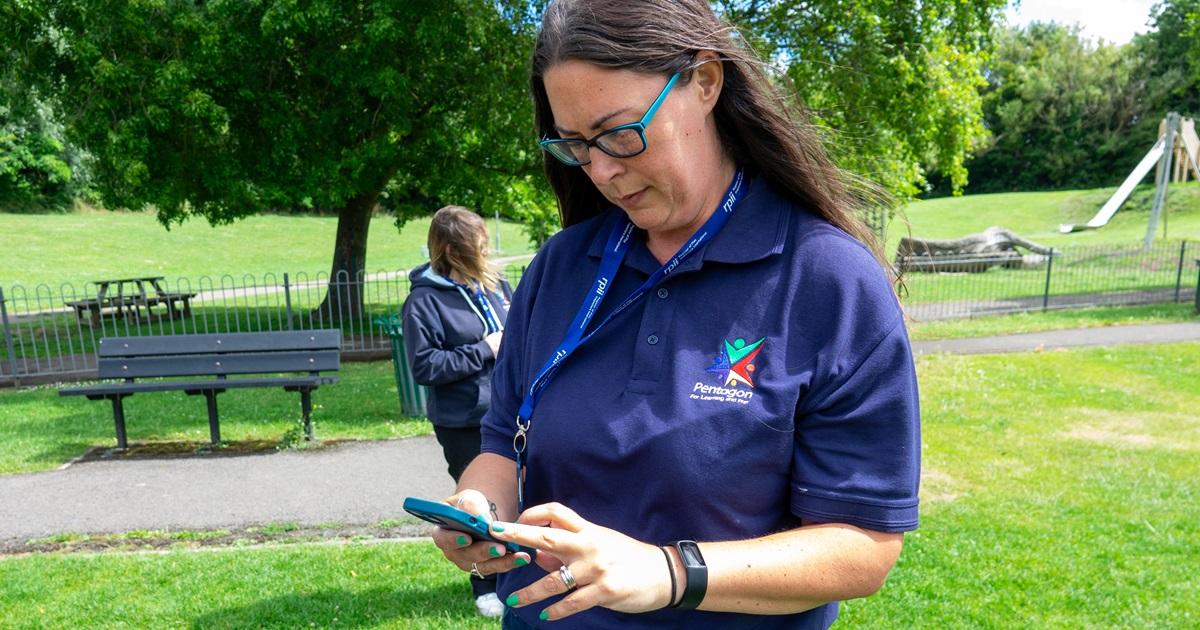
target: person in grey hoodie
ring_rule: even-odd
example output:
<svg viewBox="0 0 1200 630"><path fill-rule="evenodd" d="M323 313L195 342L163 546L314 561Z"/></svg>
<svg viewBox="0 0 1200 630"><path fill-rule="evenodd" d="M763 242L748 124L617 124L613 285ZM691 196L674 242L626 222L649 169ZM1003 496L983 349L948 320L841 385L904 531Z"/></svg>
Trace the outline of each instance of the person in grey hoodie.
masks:
<svg viewBox="0 0 1200 630"><path fill-rule="evenodd" d="M455 483L480 450L480 421L490 403L490 379L513 292L508 283L487 264L488 238L485 221L476 213L459 206L446 206L435 213L427 236L431 261L410 271L411 291L402 308L404 342L414 380L428 387L427 412ZM496 577L471 576L477 611L484 616L499 617L504 607L495 594Z"/></svg>

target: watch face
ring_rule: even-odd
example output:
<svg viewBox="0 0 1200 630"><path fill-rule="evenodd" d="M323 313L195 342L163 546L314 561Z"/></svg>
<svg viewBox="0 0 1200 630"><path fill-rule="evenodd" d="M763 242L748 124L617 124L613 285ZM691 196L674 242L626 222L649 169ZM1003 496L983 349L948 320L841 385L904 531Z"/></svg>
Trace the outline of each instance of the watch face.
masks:
<svg viewBox="0 0 1200 630"><path fill-rule="evenodd" d="M687 566L704 566L704 561L697 544L693 542L683 542L677 547L681 554L683 563Z"/></svg>

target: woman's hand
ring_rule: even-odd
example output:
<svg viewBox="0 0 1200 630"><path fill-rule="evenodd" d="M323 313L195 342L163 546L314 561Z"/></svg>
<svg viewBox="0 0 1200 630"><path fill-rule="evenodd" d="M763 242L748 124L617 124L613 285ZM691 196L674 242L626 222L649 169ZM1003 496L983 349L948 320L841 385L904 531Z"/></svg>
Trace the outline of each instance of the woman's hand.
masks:
<svg viewBox="0 0 1200 630"><path fill-rule="evenodd" d="M598 606L629 613L645 612L662 608L670 603L670 570L661 548L638 541L616 531L590 523L568 508L556 502L530 508L520 516L517 523L494 522L491 529L495 537L539 550L536 562L550 574L514 594L518 608L573 590L568 596L543 611L543 619L556 620ZM567 588L559 569L564 564L576 583L575 589Z"/></svg>
<svg viewBox="0 0 1200 630"><path fill-rule="evenodd" d="M475 541L470 534L435 526L432 536L433 542L442 551L446 558L461 569L480 577L505 572L530 563L530 556L524 552L509 554L503 544L487 541ZM445 502L490 523L494 521L495 515L492 505L484 495L477 490L468 489L446 498Z"/></svg>

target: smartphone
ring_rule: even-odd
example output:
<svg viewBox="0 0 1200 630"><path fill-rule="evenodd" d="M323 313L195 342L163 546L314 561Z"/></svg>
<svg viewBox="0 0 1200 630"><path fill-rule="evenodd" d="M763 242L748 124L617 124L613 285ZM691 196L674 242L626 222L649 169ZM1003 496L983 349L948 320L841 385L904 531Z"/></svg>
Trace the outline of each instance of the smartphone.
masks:
<svg viewBox="0 0 1200 630"><path fill-rule="evenodd" d="M444 502L427 500L415 497L406 497L403 503L404 509L412 515L444 528L467 533L477 540L485 540L500 543L511 553L524 552L530 555L531 560L536 557L537 550L519 545L513 542L499 540L491 534L489 524L478 517Z"/></svg>

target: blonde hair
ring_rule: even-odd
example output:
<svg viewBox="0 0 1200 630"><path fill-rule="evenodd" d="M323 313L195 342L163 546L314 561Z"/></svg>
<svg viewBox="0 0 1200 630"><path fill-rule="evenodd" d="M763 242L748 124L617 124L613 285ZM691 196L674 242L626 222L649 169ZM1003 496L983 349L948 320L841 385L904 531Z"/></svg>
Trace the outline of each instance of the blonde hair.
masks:
<svg viewBox="0 0 1200 630"><path fill-rule="evenodd" d="M488 291L497 291L500 286L500 277L487 263L487 232L484 220L469 209L459 206L447 206L438 210L433 216L428 235L428 244L431 266L435 273L465 284L477 283Z"/></svg>

